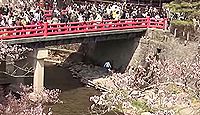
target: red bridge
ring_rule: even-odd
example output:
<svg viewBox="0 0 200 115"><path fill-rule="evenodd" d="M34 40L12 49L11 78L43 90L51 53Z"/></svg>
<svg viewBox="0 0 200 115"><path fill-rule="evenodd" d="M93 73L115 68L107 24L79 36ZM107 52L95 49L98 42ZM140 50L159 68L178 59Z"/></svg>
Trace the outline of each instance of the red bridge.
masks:
<svg viewBox="0 0 200 115"><path fill-rule="evenodd" d="M52 45L65 44L77 42L82 43L95 42L100 41L104 41L109 40L114 43L104 44L100 44L99 48L102 50L95 49L92 57L96 60L101 60L96 62L100 64L105 62L107 58L113 60L117 63L113 66L114 68L127 67L130 61L137 46L137 40L134 42L135 38L141 38L141 36L145 34L145 31L149 28L162 29L166 29L167 25L167 19L152 19L148 17L146 18L125 19L117 20L106 20L98 21L76 22L65 23L51 24L46 23L39 25L33 25L10 27L0 27L0 39L10 44L24 44L34 48L35 51L30 58L32 64L34 64L33 68L35 68L34 79L34 90L38 91L42 90L44 82L44 58L48 58L48 51L44 46ZM115 39L129 39L122 42ZM108 45L112 44L112 46ZM113 55L113 51L115 55Z"/></svg>
<svg viewBox="0 0 200 115"><path fill-rule="evenodd" d="M116 20L109 20L95 21L77 22L61 23L53 24L49 24L46 22L40 25L28 25L24 26L6 27L0 27L0 39L6 41L14 41L18 40L17 41L12 43L25 43L25 42L22 42L24 38L24 40L28 40L26 43L31 42L38 42L42 40L41 39L43 39L50 37L50 38L55 37L58 37L58 35L67 36L71 35L84 34L91 34L95 32L108 32L117 30L120 31L126 31L131 29L133 30L137 30L151 28L162 29L166 29L167 25L167 19L156 19L148 17L146 18L124 19ZM36 40L35 38L40 38L40 39L40 40ZM30 42L30 40L27 39L32 39ZM55 39L52 40L56 40L56 38Z"/></svg>

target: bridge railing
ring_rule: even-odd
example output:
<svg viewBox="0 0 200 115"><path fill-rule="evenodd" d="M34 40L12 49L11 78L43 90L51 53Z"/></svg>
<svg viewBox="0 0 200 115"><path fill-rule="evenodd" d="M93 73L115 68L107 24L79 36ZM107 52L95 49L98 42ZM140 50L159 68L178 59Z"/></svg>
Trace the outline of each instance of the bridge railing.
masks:
<svg viewBox="0 0 200 115"><path fill-rule="evenodd" d="M78 22L72 22L65 24L48 24L48 29L47 36L54 35L70 34L77 33L95 32L103 31L118 30L126 29L141 28L147 28L147 19L145 18L139 18L137 19L118 20L108 20L96 21Z"/></svg>
<svg viewBox="0 0 200 115"><path fill-rule="evenodd" d="M165 29L166 27L166 19L155 19L147 17L147 18L124 19L116 20L108 20L96 21L76 22L62 23L52 24L48 24L46 21L44 24L38 25L14 26L16 27L0 27L0 39L4 39L2 40L9 39L25 38L32 37L37 37L46 36L44 37L56 35L71 34L81 33L94 32L106 31L117 30L129 29L140 28L152 28Z"/></svg>
<svg viewBox="0 0 200 115"><path fill-rule="evenodd" d="M166 26L167 23L167 19L158 19L152 18L151 17L150 21L149 25L150 23L149 28L155 28L162 29L166 29L167 24Z"/></svg>
<svg viewBox="0 0 200 115"><path fill-rule="evenodd" d="M44 25L25 25L27 26L22 26L6 27L0 27L0 38L3 39L9 39L18 38L22 38L35 37L44 36Z"/></svg>

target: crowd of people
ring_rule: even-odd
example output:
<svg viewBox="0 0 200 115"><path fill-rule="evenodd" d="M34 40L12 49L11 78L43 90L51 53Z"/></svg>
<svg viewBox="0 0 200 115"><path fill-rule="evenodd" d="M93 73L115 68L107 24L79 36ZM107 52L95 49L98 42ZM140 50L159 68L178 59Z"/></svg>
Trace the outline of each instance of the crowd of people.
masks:
<svg viewBox="0 0 200 115"><path fill-rule="evenodd" d="M15 3L3 4L0 8L0 26L10 26L8 27L14 26L18 26L34 24L38 23L42 21L42 9L41 11L40 7L33 6L29 6L31 5L27 3L29 2L20 1L18 1Z"/></svg>
<svg viewBox="0 0 200 115"><path fill-rule="evenodd" d="M118 20L119 19L140 18L149 16L152 18L157 18L155 19L163 18L167 17L167 13L168 11L163 8L158 8L150 6L139 6L134 4L128 3L93 3L89 2L77 3L72 3L68 4L63 8L62 9L57 6L58 5L56 1L57 0L55 0L51 2L44 2L44 6L42 7L39 5L35 3L29 3L28 0L19 0L17 3L13 4L14 3L5 4L0 7L0 26L4 26L2 27L8 26L10 27L15 26L19 26L40 24L46 21L50 23L63 23L81 21L87 21L96 20L98 21L104 19ZM52 11L52 15L50 19L46 16L45 15L44 10L49 10L51 9ZM49 7L50 5L48 4L53 4Z"/></svg>

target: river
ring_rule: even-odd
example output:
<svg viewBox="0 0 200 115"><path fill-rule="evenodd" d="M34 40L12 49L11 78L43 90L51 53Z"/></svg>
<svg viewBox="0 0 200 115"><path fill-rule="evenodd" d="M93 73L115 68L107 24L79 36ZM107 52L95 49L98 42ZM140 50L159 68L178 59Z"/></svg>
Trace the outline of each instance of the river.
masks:
<svg viewBox="0 0 200 115"><path fill-rule="evenodd" d="M89 88L85 86L81 83L79 79L72 78L72 75L70 71L61 67L53 66L47 66L49 67L45 67L45 87L48 88L52 89L53 88L58 88L62 90L62 92L60 98L63 102L63 104L57 104L52 106L53 114L54 115L90 115L89 108L91 104L90 100L89 102L89 97L96 94L96 95L100 93L100 92L92 88ZM105 115L116 115L113 113L108 113Z"/></svg>

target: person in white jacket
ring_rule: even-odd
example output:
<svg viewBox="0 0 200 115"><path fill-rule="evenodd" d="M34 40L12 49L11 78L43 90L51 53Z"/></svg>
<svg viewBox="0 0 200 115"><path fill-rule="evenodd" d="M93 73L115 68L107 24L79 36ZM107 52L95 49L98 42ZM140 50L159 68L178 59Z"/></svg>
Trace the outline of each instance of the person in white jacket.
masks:
<svg viewBox="0 0 200 115"><path fill-rule="evenodd" d="M106 61L104 65L104 68L106 68L108 72L111 72L112 67L110 62L108 61Z"/></svg>

